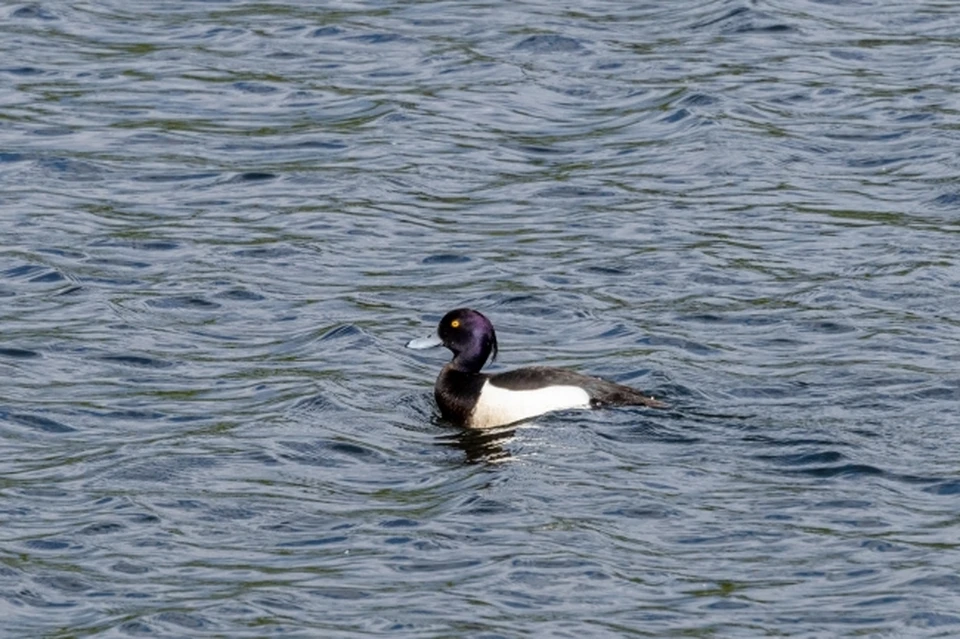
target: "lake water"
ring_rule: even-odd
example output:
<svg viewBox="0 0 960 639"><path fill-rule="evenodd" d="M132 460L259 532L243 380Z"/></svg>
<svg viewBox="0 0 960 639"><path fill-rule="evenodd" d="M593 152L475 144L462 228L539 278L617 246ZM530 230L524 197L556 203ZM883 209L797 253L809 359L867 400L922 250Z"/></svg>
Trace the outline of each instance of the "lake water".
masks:
<svg viewBox="0 0 960 639"><path fill-rule="evenodd" d="M0 15L0 635L7 637L957 637L960 633L960 15L953 1L693 0L684 2L342 2L328 5L235 1L107 2L2 4ZM502 354L493 371L534 363L569 367L643 388L672 405L668 412L638 409L561 413L493 433L462 432L439 420L431 386L448 353L404 350L406 340L428 334L445 311L465 304L484 311L497 326Z"/></svg>

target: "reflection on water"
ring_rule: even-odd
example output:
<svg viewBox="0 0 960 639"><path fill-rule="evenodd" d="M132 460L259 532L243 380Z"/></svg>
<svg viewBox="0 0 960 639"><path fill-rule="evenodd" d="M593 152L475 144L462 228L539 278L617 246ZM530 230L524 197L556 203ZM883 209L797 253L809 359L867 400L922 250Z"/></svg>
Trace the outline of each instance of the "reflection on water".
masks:
<svg viewBox="0 0 960 639"><path fill-rule="evenodd" d="M505 461L510 458L510 452L505 446L513 439L517 427L502 427L495 429L478 430L474 429L458 429L456 433L443 435L436 439L440 445L458 448L464 451L466 463L495 463Z"/></svg>

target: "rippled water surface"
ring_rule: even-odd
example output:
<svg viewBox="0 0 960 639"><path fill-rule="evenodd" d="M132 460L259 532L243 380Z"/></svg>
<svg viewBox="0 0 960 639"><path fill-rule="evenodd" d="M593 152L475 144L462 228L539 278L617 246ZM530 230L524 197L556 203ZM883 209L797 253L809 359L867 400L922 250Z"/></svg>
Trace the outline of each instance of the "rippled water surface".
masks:
<svg viewBox="0 0 960 639"><path fill-rule="evenodd" d="M621 637L954 637L960 635L960 298L960 13L955 2L734 0L457 3L107 2L0 5L0 614L3 637ZM554 414L504 432L464 433L439 420L431 388L446 353L404 350L406 340L428 333L445 311L464 304L483 310L499 328L500 370L531 363L567 366L645 389L672 404L669 411L634 409Z"/></svg>

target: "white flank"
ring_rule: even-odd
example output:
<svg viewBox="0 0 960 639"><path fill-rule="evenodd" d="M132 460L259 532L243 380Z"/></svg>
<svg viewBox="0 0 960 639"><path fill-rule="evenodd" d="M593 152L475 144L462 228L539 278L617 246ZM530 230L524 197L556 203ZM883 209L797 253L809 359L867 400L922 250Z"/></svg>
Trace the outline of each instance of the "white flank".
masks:
<svg viewBox="0 0 960 639"><path fill-rule="evenodd" d="M498 387L492 384L487 380L482 388L479 399L471 416L470 425L475 428L490 428L520 421L552 411L570 409L590 409L590 397L586 391L576 386L553 386L535 390L514 391Z"/></svg>

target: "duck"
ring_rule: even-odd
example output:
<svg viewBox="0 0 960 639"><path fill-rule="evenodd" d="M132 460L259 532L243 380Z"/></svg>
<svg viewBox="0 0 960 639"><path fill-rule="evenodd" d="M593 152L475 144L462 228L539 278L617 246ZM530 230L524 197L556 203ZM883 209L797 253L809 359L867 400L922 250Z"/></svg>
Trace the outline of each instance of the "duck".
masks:
<svg viewBox="0 0 960 639"><path fill-rule="evenodd" d="M471 308L457 308L446 313L440 321L434 336L408 341L407 348L422 349L443 346L453 352L453 359L441 369L434 388L436 402L444 419L455 425L472 429L486 429L518 423L550 412L574 409L593 409L611 406L643 406L653 408L667 408L666 404L631 387L561 368L538 366L526 367L494 374L480 372L488 360L495 360L498 353L498 344L493 324L485 315Z"/></svg>

